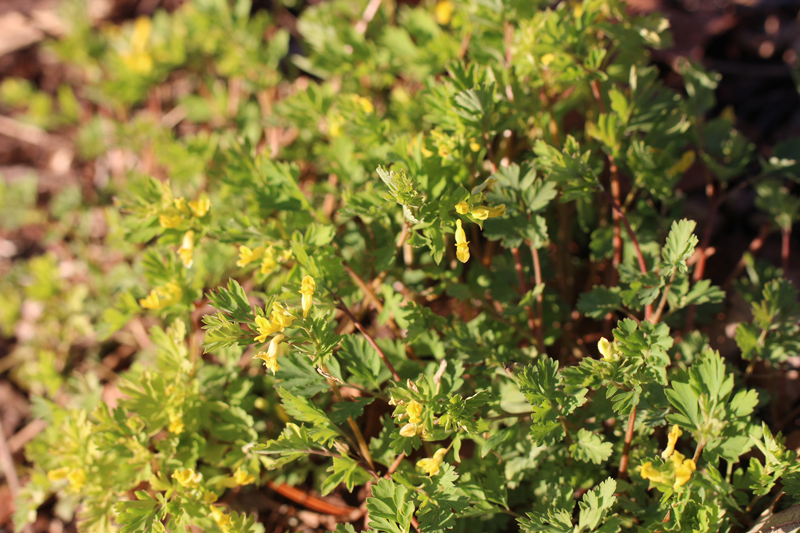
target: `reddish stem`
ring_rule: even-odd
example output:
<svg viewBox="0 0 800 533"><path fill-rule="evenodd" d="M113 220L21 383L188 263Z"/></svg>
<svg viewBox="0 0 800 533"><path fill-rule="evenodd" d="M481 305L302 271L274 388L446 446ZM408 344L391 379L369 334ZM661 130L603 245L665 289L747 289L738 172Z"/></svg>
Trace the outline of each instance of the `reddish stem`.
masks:
<svg viewBox="0 0 800 533"><path fill-rule="evenodd" d="M633 437L636 414L637 410L635 405L628 418L628 425L626 431L622 456L620 462L618 478L623 479L626 477L626 473L629 460L629 454Z"/></svg>
<svg viewBox="0 0 800 533"><path fill-rule="evenodd" d="M527 294L529 290L528 284L525 279L523 267L518 247L513 247L511 250L515 263L515 269L517 273L520 286L522 290L523 294ZM528 321L528 325L534 335L537 334L536 322L532 311L529 305L524 306Z"/></svg>
<svg viewBox="0 0 800 533"><path fill-rule="evenodd" d="M706 252L710 242L712 231L719 205L716 196L716 190L713 183L708 183L706 190L709 200L709 214L698 253L698 260L694 271L693 280L695 283L703 279L707 258ZM687 310L687 315L685 327L686 332L692 331L695 314L695 305L691 305Z"/></svg>
<svg viewBox="0 0 800 533"><path fill-rule="evenodd" d="M783 276L787 278L789 269L790 247L791 227L786 228L782 228L781 231L782 236L781 257L781 261L783 272Z"/></svg>
<svg viewBox="0 0 800 533"><path fill-rule="evenodd" d="M536 295L537 309L536 337L539 349L541 353L545 353L545 351L543 317L543 291L541 291ZM540 260L538 249L533 246L531 242L528 242L531 249L534 268L534 278L536 286L538 287L543 283L542 278Z"/></svg>
<svg viewBox="0 0 800 533"><path fill-rule="evenodd" d="M751 242L747 250L752 254L753 254L760 250L769 234L772 232L773 228L768 222L761 227L759 233ZM722 287L724 290L728 290L739 275L746 265L746 261L744 255L743 255L732 272L728 277Z"/></svg>

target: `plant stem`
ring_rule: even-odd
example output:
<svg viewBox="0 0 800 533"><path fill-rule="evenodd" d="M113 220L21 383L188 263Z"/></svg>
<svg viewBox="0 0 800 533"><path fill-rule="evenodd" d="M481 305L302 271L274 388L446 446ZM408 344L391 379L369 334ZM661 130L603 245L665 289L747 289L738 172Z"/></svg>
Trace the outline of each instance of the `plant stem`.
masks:
<svg viewBox="0 0 800 533"><path fill-rule="evenodd" d="M630 238L635 250L640 270L643 275L647 275L647 267L639 244L631 227L626 215L621 209L619 205L609 193L605 189L601 187L601 191L612 206L614 210L620 213L622 221ZM653 312L651 303L645 306L645 319L649 320Z"/></svg>
<svg viewBox="0 0 800 533"><path fill-rule="evenodd" d="M698 252L698 258L693 277L695 283L703 279L707 258L706 252L709 246L713 227L720 203L717 198L716 189L710 179L706 189L706 193L709 199L709 213ZM686 332L692 332L696 305L691 305L687 310L687 317L685 327Z"/></svg>
<svg viewBox="0 0 800 533"><path fill-rule="evenodd" d="M662 297L656 310L650 321L655 324L659 321L661 317L666 304L671 287L674 281L675 274L675 270L673 270L669 282L665 288Z"/></svg>
<svg viewBox="0 0 800 533"><path fill-rule="evenodd" d="M788 276L789 268L790 248L791 226L787 227L781 228L782 241L781 252L781 263L783 271L783 276L786 277Z"/></svg>
<svg viewBox="0 0 800 533"><path fill-rule="evenodd" d="M374 463L367 443L360 429L352 417L348 417L348 422L355 436L359 446L361 454L365 459L376 478L375 469ZM335 380L328 378L327 379L333 391L339 402L343 402L344 400L338 385ZM331 374L327 368L326 365L322 365L321 368L327 374Z"/></svg>
<svg viewBox="0 0 800 533"><path fill-rule="evenodd" d="M523 267L518 247L515 247L511 249L515 264L515 270L517 274L520 286L523 294L527 294L529 290L528 284L525 279ZM535 336L537 333L536 322L534 318L532 310L528 304L524 307L528 321L528 327Z"/></svg>
<svg viewBox="0 0 800 533"><path fill-rule="evenodd" d="M757 236L752 240L748 247L748 251L753 254L760 250L769 234L774 230L770 223L762 225ZM734 269L728 277L722 286L722 289L727 291L732 285L746 265L744 253Z"/></svg>
<svg viewBox="0 0 800 533"><path fill-rule="evenodd" d="M372 337L354 316L347 306L338 295L328 289L329 291L340 306L340 309L348 316L355 326L364 336L368 342L379 355L391 373L394 380L399 382L401 378L383 351L376 343Z"/></svg>
<svg viewBox="0 0 800 533"><path fill-rule="evenodd" d="M623 479L626 477L627 468L629 460L629 456L634 430L636 414L637 410L635 405L628 418L628 425L626 431L622 456L620 462L618 478Z"/></svg>
<svg viewBox="0 0 800 533"><path fill-rule="evenodd" d="M543 291L541 291L536 295L537 309L536 336L540 352L544 354L546 350L544 340L543 309ZM541 270L540 259L538 251L531 241L528 241L528 246L530 247L532 255L534 270L534 280L537 288L543 283Z"/></svg>
<svg viewBox="0 0 800 533"><path fill-rule="evenodd" d="M403 460L406 456L404 452L401 452L389 468L387 472L384 476L385 479L388 479L397 469Z"/></svg>

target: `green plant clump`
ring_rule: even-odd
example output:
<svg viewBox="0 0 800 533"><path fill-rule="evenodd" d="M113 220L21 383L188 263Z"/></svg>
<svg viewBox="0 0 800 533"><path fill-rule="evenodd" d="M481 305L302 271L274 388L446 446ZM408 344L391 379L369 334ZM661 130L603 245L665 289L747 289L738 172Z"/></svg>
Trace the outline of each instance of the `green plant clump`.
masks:
<svg viewBox="0 0 800 533"><path fill-rule="evenodd" d="M17 503L15 522L20 531L55 493L59 517L76 517L81 531L270 531L251 511L246 495L293 485L319 499L335 492L352 505L339 514L337 531L424 532L743 531L767 505L786 506L800 497L800 462L762 415L770 395L748 384L754 367L783 368L800 347L798 292L777 269L745 257L746 277L726 292L703 276L708 241L700 242L695 222L684 217L679 180L691 167L705 169L715 203L757 171L756 195L775 228L787 232L800 214L800 205L785 189L800 174L798 141L788 141L763 161L726 114L708 119L718 78L690 61L678 62L683 88L666 88L647 50L668 46L667 24L660 16L633 17L619 0L443 0L412 5L383 1L278 2L277 15L253 9L248 1L198 0L173 11L98 30L76 16L70 35L48 46L84 83L49 98L21 80L5 80L0 97L21 119L46 129L73 127L84 161L124 153L147 160L111 176L99 194L116 202L100 211L110 229L102 245L115 253L115 277L96 270L81 283L67 284L50 254L20 264L0 286L0 329L8 336L24 318L23 301L39 301L41 334L18 339L12 375L36 396L33 409L49 426L25 448L32 467ZM85 360L139 332L129 364L113 376L91 369L70 378L72 346L88 336L98 343ZM721 357L703 332L734 295L752 305L752 317L734 328L743 363ZM3 217L19 225L37 216L22 185L0 189ZM66 218L60 235L70 235L75 255L88 256L93 237ZM290 29L281 23L289 8L300 14ZM106 403L102 391L112 384L120 393ZM80 208L64 196L64 214Z"/></svg>

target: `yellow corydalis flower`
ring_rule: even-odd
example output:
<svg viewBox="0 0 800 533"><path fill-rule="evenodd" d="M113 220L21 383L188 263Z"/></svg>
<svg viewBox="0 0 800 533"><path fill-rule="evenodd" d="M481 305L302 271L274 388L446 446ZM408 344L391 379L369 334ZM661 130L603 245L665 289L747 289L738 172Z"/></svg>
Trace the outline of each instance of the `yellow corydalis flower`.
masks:
<svg viewBox="0 0 800 533"><path fill-rule="evenodd" d="M52 470L47 473L47 477L49 481L54 482L60 481L66 478L69 473L70 469L66 467L56 469Z"/></svg>
<svg viewBox="0 0 800 533"><path fill-rule="evenodd" d="M615 361L619 359L619 354L616 347L615 343L604 338L601 338L598 342L597 348L600 353L605 361Z"/></svg>
<svg viewBox="0 0 800 533"><path fill-rule="evenodd" d="M286 311L280 303L276 302L273 304L273 308L271 316L271 322L276 325L279 325L282 331L285 327L290 327L295 319L291 314Z"/></svg>
<svg viewBox="0 0 800 533"><path fill-rule="evenodd" d="M218 496L215 492L211 491L205 491L203 495L203 501L210 504L216 502L218 498Z"/></svg>
<svg viewBox="0 0 800 533"><path fill-rule="evenodd" d="M146 298L139 300L139 303L143 308L153 310L159 310L178 302L182 296L182 289L174 282L170 282L164 286L152 290Z"/></svg>
<svg viewBox="0 0 800 533"><path fill-rule="evenodd" d="M175 215L171 216L163 214L159 218L159 223L163 228L168 229L174 229L180 226L182 222L182 219L180 215Z"/></svg>
<svg viewBox="0 0 800 533"><path fill-rule="evenodd" d="M79 492L86 480L86 475L84 469L75 469L70 472L66 477L70 484L70 489L75 492Z"/></svg>
<svg viewBox="0 0 800 533"><path fill-rule="evenodd" d="M193 264L194 234L193 230L188 230L185 234L178 252L180 258L185 268L191 268Z"/></svg>
<svg viewBox="0 0 800 533"><path fill-rule="evenodd" d="M449 0L443 0L438 2L435 8L435 17L438 24L442 25L446 25L450 22L454 8L453 3Z"/></svg>
<svg viewBox="0 0 800 533"><path fill-rule="evenodd" d="M274 375L280 368L277 360L280 350L280 344L285 337L283 334L278 334L270 341L267 352L260 352L253 357L263 361L266 368L270 370Z"/></svg>
<svg viewBox="0 0 800 533"><path fill-rule="evenodd" d="M260 316L256 316L255 321L256 327L259 334L255 337L255 341L259 343L264 343L267 337L281 330L279 326L275 325L264 317Z"/></svg>
<svg viewBox="0 0 800 533"><path fill-rule="evenodd" d="M466 201L462 201L457 204L456 204L455 208L458 214L465 215L469 212L469 205Z"/></svg>
<svg viewBox="0 0 800 533"><path fill-rule="evenodd" d="M418 402L412 400L407 407L406 411L409 417L409 420L411 423L418 424L422 422L421 415L423 411L424 406Z"/></svg>
<svg viewBox="0 0 800 533"><path fill-rule="evenodd" d="M264 256L260 268L261 274L269 274L277 265L275 258L274 248L272 246L268 246L264 251Z"/></svg>
<svg viewBox="0 0 800 533"><path fill-rule="evenodd" d="M555 60L555 55L551 53L546 53L548 54L544 54L541 58L541 61L543 65L547 66Z"/></svg>
<svg viewBox="0 0 800 533"><path fill-rule="evenodd" d="M314 294L316 285L314 279L309 275L307 275L302 279L300 292L302 296L302 302L303 318L306 318L313 304L313 294Z"/></svg>
<svg viewBox="0 0 800 533"><path fill-rule="evenodd" d="M690 479L692 474L696 469L696 463L691 459L684 459L675 469L675 480L673 486L675 490L687 483ZM673 457L680 455L677 451Z"/></svg>
<svg viewBox="0 0 800 533"><path fill-rule="evenodd" d="M182 486L188 488L194 488L198 487L203 478L202 473L197 473L192 469L182 469L184 470L175 471L171 477L177 481Z"/></svg>
<svg viewBox="0 0 800 533"><path fill-rule="evenodd" d="M239 247L238 251L239 253L239 259L235 265L239 267L243 267L256 260L260 259L263 254L265 250L264 247L258 247L252 250L248 247L243 245Z"/></svg>
<svg viewBox="0 0 800 533"><path fill-rule="evenodd" d="M462 263L466 263L469 258L469 246L468 248L469 241L466 240L466 236L460 218L456 223L455 242L456 240L457 257Z"/></svg>
<svg viewBox="0 0 800 533"><path fill-rule="evenodd" d="M204 195L194 201L188 202L188 207L194 217L201 218L207 214L210 209L211 205L210 199Z"/></svg>
<svg viewBox="0 0 800 533"><path fill-rule="evenodd" d="M447 449L442 448L435 452L433 458L429 458L423 459L417 462L417 466L423 469L429 476L433 476L439 472L440 467L447 452Z"/></svg>
<svg viewBox="0 0 800 533"><path fill-rule="evenodd" d="M653 467L652 462L649 461L641 465L640 470L640 474L643 479L658 483L664 482L664 478L659 470Z"/></svg>
<svg viewBox="0 0 800 533"><path fill-rule="evenodd" d="M251 484L255 482L255 477L254 475L242 470L238 467L234 474L233 478L239 486Z"/></svg>
<svg viewBox="0 0 800 533"><path fill-rule="evenodd" d="M168 428L169 432L177 435L181 434L184 430L184 423L180 415L173 413L169 413L169 418L170 422Z"/></svg>
<svg viewBox="0 0 800 533"><path fill-rule="evenodd" d="M231 523L231 519L229 515L219 508L211 505L210 510L213 519L221 529L225 532L227 532Z"/></svg>
<svg viewBox="0 0 800 533"><path fill-rule="evenodd" d="M675 446L679 437L682 435L682 431L678 425L673 425L669 433L668 438L668 442L667 446L661 455L662 459L665 460L669 458L675 451Z"/></svg>
<svg viewBox="0 0 800 533"><path fill-rule="evenodd" d="M479 220L487 220L488 218L492 218L502 216L505 212L505 206L506 205L502 204L494 207L478 206L473 208L470 214L475 218Z"/></svg>

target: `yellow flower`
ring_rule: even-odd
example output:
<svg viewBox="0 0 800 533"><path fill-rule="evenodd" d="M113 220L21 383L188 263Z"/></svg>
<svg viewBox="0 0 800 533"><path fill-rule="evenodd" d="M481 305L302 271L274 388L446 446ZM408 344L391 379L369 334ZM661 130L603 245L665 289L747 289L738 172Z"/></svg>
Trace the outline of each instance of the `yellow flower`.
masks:
<svg viewBox="0 0 800 533"><path fill-rule="evenodd" d="M239 259L235 265L239 267L243 267L256 260L260 258L264 252L264 247L258 247L252 250L246 246L239 246Z"/></svg>
<svg viewBox="0 0 800 533"><path fill-rule="evenodd" d="M458 260L465 264L469 258L469 249L468 247L469 241L466 240L466 236L464 231L462 227L462 223L460 219L456 222L457 228L455 234L456 245L457 251L457 256Z"/></svg>
<svg viewBox="0 0 800 533"><path fill-rule="evenodd" d="M438 2L435 8L435 17L437 22L441 25L446 25L450 22L454 8L453 3L449 0L443 0Z"/></svg>
<svg viewBox="0 0 800 533"><path fill-rule="evenodd" d="M58 469L52 470L47 473L47 478L52 482L60 481L66 479L66 478L70 471L69 467L63 467Z"/></svg>
<svg viewBox="0 0 800 533"><path fill-rule="evenodd" d="M358 97L357 100L359 104L362 108L366 114L370 114L374 112L374 107L372 103L369 99L362 97Z"/></svg>
<svg viewBox="0 0 800 533"><path fill-rule="evenodd" d="M173 200L173 204L176 209L182 214L188 215L190 211L187 206L184 198L180 197Z"/></svg>
<svg viewBox="0 0 800 533"><path fill-rule="evenodd" d="M313 304L313 294L314 294L316 285L314 279L310 275L306 275L302 280L300 293L302 294L302 303L303 317L306 318Z"/></svg>
<svg viewBox="0 0 800 533"><path fill-rule="evenodd" d="M469 206L467 202L466 201L462 201L457 204L456 204L455 208L458 214L464 215L468 213L469 211Z"/></svg>
<svg viewBox="0 0 800 533"><path fill-rule="evenodd" d="M257 329L259 335L255 337L255 341L259 343L264 343L267 337L281 330L281 326L276 325L269 321L264 317L260 316L256 316L255 321Z"/></svg>
<svg viewBox="0 0 800 533"><path fill-rule="evenodd" d="M690 479L692 474L696 469L696 463L691 459L686 459L676 468L675 472L676 474L673 488L676 489L687 483Z"/></svg>
<svg viewBox="0 0 800 533"><path fill-rule="evenodd" d="M203 495L203 501L210 504L216 502L218 498L218 496L215 492L211 491L205 491Z"/></svg>
<svg viewBox="0 0 800 533"><path fill-rule="evenodd" d="M174 282L170 282L164 286L152 290L146 298L139 300L139 303L144 309L159 310L178 302L182 296L182 289Z"/></svg>
<svg viewBox="0 0 800 533"><path fill-rule="evenodd" d="M409 417L409 420L411 423L418 424L422 422L421 415L424 409L423 405L413 400L412 400L407 407L406 411Z"/></svg>
<svg viewBox="0 0 800 533"><path fill-rule="evenodd" d="M207 214L210 209L211 205L210 199L204 195L194 201L188 202L188 206L194 216L198 218L201 218Z"/></svg>
<svg viewBox="0 0 800 533"><path fill-rule="evenodd" d="M423 459L417 462L417 466L421 468L430 476L437 474L443 461L444 457L448 450L443 448L435 451L433 458L429 458Z"/></svg>
<svg viewBox="0 0 800 533"><path fill-rule="evenodd" d="M168 428L169 432L177 435L181 434L184 430L184 423L180 415L173 413L169 413L169 418L170 422Z"/></svg>
<svg viewBox="0 0 800 533"><path fill-rule="evenodd" d="M478 152L481 148L481 144L477 143L475 140L470 140L469 145L470 148L472 152Z"/></svg>
<svg viewBox="0 0 800 533"><path fill-rule="evenodd" d="M669 433L668 438L668 442L667 446L661 455L662 459L665 460L671 456L675 450L675 446L679 437L682 435L682 432L678 425L673 425Z"/></svg>
<svg viewBox="0 0 800 533"><path fill-rule="evenodd" d="M135 20L132 34L131 35L131 48L135 51L142 51L146 49L151 34L152 26L151 18L144 16L140 16Z"/></svg>
<svg viewBox="0 0 800 533"><path fill-rule="evenodd" d="M598 342L598 349L604 360L610 361L618 359L618 355L616 352L616 348L613 342L611 342L604 338L601 338Z"/></svg>
<svg viewBox="0 0 800 533"><path fill-rule="evenodd" d="M273 325L280 326L280 330L291 326L295 318L284 309L280 303L276 302L273 304L273 308L271 316L271 321Z"/></svg>
<svg viewBox="0 0 800 533"><path fill-rule="evenodd" d="M78 492L84 484L86 477L85 471L82 469L75 469L70 472L66 477L70 484L70 488L75 492Z"/></svg>
<svg viewBox="0 0 800 533"><path fill-rule="evenodd" d="M194 233L192 230L188 230L184 236L180 247L178 253L185 268L191 268L193 263Z"/></svg>
<svg viewBox="0 0 800 533"><path fill-rule="evenodd" d="M400 431L400 435L404 437L412 437L416 435L418 430L416 423L409 423L402 427Z"/></svg>
<svg viewBox="0 0 800 533"><path fill-rule="evenodd" d="M541 59L542 64L546 66L553 62L555 60L555 56L551 53L547 53L542 56Z"/></svg>
<svg viewBox="0 0 800 533"><path fill-rule="evenodd" d="M262 274L267 274L271 272L277 265L275 258L274 249L271 245L265 249L264 257L261 264L260 270Z"/></svg>
<svg viewBox="0 0 800 533"><path fill-rule="evenodd" d="M227 533L229 527L231 523L230 515L227 514L218 507L211 506L210 510L212 517L217 524L223 531Z"/></svg>
<svg viewBox="0 0 800 533"><path fill-rule="evenodd" d="M651 461L650 463L649 461L641 465L640 472L641 477L646 480L649 480L655 483L660 483L664 481L664 479L660 471L654 468Z"/></svg>
<svg viewBox="0 0 800 533"><path fill-rule="evenodd" d="M267 352L260 352L253 357L262 360L264 363L265 367L274 373L280 368L277 359L279 355L280 348L280 344L285 337L281 334L277 334L270 342Z"/></svg>
<svg viewBox="0 0 800 533"><path fill-rule="evenodd" d="M163 214L159 216L159 222L162 227L168 229L174 229L180 226L182 222L182 218L178 215L171 216Z"/></svg>
<svg viewBox="0 0 800 533"><path fill-rule="evenodd" d="M255 477L254 475L242 470L239 467L235 472L233 477L237 484L238 485L246 485L251 484L255 482Z"/></svg>
<svg viewBox="0 0 800 533"><path fill-rule="evenodd" d="M198 487L203 478L202 473L197 473L192 469L182 469L184 470L175 471L171 477L177 480L180 485L187 488L194 488Z"/></svg>
<svg viewBox="0 0 800 533"><path fill-rule="evenodd" d="M291 249L287 249L280 253L280 256L283 261L287 261L291 258L293 254Z"/></svg>
<svg viewBox="0 0 800 533"><path fill-rule="evenodd" d="M473 217L479 220L487 220L485 219L501 216L505 213L505 206L506 205L502 204L494 207L478 206L472 209L471 214Z"/></svg>

